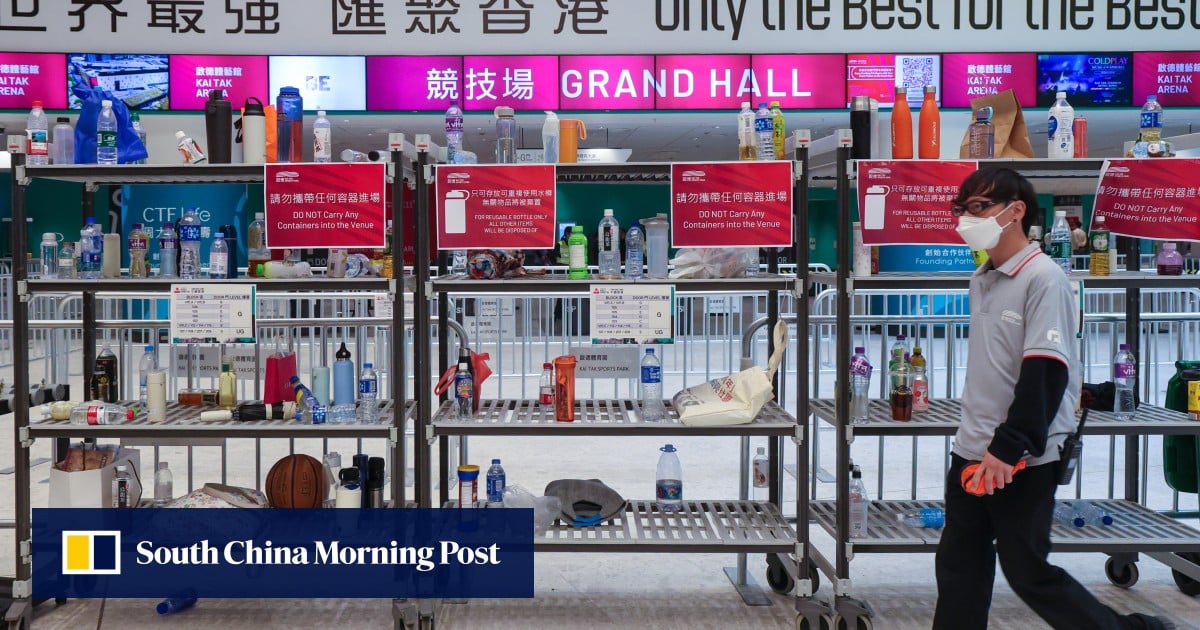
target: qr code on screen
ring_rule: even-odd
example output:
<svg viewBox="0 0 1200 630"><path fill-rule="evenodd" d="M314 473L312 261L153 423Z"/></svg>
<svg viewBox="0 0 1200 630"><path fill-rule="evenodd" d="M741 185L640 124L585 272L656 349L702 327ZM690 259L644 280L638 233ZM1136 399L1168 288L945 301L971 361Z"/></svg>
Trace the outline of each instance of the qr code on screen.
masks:
<svg viewBox="0 0 1200 630"><path fill-rule="evenodd" d="M919 88L929 85L935 85L935 58L931 56L900 56L902 84L905 87L915 87Z"/></svg>

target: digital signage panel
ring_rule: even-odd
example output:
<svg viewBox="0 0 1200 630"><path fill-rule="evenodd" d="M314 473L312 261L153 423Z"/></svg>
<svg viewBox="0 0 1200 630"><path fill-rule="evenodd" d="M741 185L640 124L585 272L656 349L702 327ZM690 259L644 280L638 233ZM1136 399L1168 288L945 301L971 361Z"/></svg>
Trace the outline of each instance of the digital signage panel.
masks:
<svg viewBox="0 0 1200 630"><path fill-rule="evenodd" d="M960 54L946 54L942 56L942 81L943 89L942 104L946 107L969 107L972 99L995 94L1012 89L1018 103L1023 107L1033 107L1036 103L1036 55L1032 53L964 53Z"/></svg>
<svg viewBox="0 0 1200 630"><path fill-rule="evenodd" d="M1074 54L1053 53L1038 55L1038 83L1037 106L1046 108L1054 104L1056 92L1065 92L1068 101L1073 107L1106 106L1119 107L1132 105L1132 55L1128 53L1094 53Z"/></svg>
<svg viewBox="0 0 1200 630"><path fill-rule="evenodd" d="M221 89L225 99L231 101L235 110L241 108L247 98L253 96L268 102L268 56L175 55L170 55L170 93L172 97L172 110L202 110L211 90Z"/></svg>
<svg viewBox="0 0 1200 630"><path fill-rule="evenodd" d="M306 110L320 110L361 111L366 109L365 68L365 58L361 56L270 56L269 61L270 87L269 92L272 102L283 86L296 87L300 92Z"/></svg>

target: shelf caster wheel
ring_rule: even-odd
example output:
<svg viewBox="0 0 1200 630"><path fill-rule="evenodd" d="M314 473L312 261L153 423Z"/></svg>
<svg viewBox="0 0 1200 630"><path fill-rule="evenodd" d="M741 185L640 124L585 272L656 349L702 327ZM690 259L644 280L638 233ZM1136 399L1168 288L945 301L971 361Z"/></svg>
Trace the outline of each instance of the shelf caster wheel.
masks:
<svg viewBox="0 0 1200 630"><path fill-rule="evenodd" d="M819 626L814 627L807 618L801 618L797 627L801 630L834 630L834 626L833 615L821 615L819 618Z"/></svg>
<svg viewBox="0 0 1200 630"><path fill-rule="evenodd" d="M785 595L793 592L795 585L795 581L780 561L771 556L769 556L766 572L766 580L771 589L776 593Z"/></svg>
<svg viewBox="0 0 1200 630"><path fill-rule="evenodd" d="M1104 569L1106 576L1113 585L1126 589L1130 588L1136 584L1139 578L1139 572L1136 563L1119 563L1113 558L1107 558Z"/></svg>
<svg viewBox="0 0 1200 630"><path fill-rule="evenodd" d="M836 630L873 630L873 623L870 617L860 616L852 620L848 620L842 617L838 617L836 623Z"/></svg>
<svg viewBox="0 0 1200 630"><path fill-rule="evenodd" d="M418 630L435 630L435 624L433 616L429 615L424 615L419 618L418 625Z"/></svg>
<svg viewBox="0 0 1200 630"><path fill-rule="evenodd" d="M1172 575L1175 582L1180 591L1189 596L1195 596L1200 595L1200 582L1177 570L1172 570ZM1195 564L1200 565L1200 553L1179 553L1178 556Z"/></svg>

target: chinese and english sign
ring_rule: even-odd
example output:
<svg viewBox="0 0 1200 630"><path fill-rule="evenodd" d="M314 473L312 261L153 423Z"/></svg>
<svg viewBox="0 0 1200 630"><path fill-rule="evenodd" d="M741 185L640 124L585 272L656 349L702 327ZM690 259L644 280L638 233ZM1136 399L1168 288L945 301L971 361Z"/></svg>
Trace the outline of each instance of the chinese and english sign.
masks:
<svg viewBox="0 0 1200 630"><path fill-rule="evenodd" d="M170 110L202 110L211 90L221 90L225 99L230 101L235 111L239 111L248 97L255 96L265 101L268 85L268 59L263 56L177 55L170 55L169 60Z"/></svg>
<svg viewBox="0 0 1200 630"><path fill-rule="evenodd" d="M1034 107L1036 99L1037 56L1032 53L966 53L962 54L947 54L942 56L942 82L944 89L940 99L944 107L970 107L970 100L1001 93L1012 88L1018 104L1024 107Z"/></svg>
<svg viewBox="0 0 1200 630"><path fill-rule="evenodd" d="M1163 106L1178 106L1191 107L1200 106L1200 52L1151 52L1134 54L1134 98L1139 99L1154 93Z"/></svg>
<svg viewBox="0 0 1200 630"><path fill-rule="evenodd" d="M386 167L385 163L309 163L305 164L266 164L264 191L267 246L272 249L314 248L385 248L385 207Z"/></svg>
<svg viewBox="0 0 1200 630"><path fill-rule="evenodd" d="M1098 187L1092 217L1103 216L1107 227L1112 233L1139 238L1176 241L1200 241L1200 186L1200 159L1172 159L1132 160L1106 160Z"/></svg>
<svg viewBox="0 0 1200 630"><path fill-rule="evenodd" d="M895 161L858 161L857 166L857 187L859 212L864 245L962 245L963 241L956 231L957 221L949 209L962 181L978 168L974 161L899 160Z"/></svg>
<svg viewBox="0 0 1200 630"><path fill-rule="evenodd" d="M440 165L436 167L437 248L442 250L459 249L549 249L555 247L556 170L554 165L532 164L528 165Z"/></svg>
<svg viewBox="0 0 1200 630"><path fill-rule="evenodd" d="M174 360L172 364L172 377L181 378L191 375L202 378L218 378L221 372L223 360L232 362L238 380L257 381L261 369L265 369L266 353L259 359L257 353L257 346L248 344L243 345L189 344L170 347Z"/></svg>
<svg viewBox="0 0 1200 630"><path fill-rule="evenodd" d="M40 100L46 109L65 109L67 105L66 70L64 55L58 54L30 53L0 53L0 109L24 109L32 106L33 100ZM0 39L6 36L0 35Z"/></svg>
<svg viewBox="0 0 1200 630"><path fill-rule="evenodd" d="M170 309L170 335L173 343L256 343L255 320L255 285L215 284L173 284L171 288Z"/></svg>
<svg viewBox="0 0 1200 630"><path fill-rule="evenodd" d="M674 286L662 284L601 284L591 286L590 313L592 344L674 344Z"/></svg>
<svg viewBox="0 0 1200 630"><path fill-rule="evenodd" d="M788 247L793 243L792 164L786 161L758 162L748 161L715 163L675 163L671 165L671 234L673 247Z"/></svg>
<svg viewBox="0 0 1200 630"><path fill-rule="evenodd" d="M575 374L577 378L638 378L640 373L640 348L636 346L605 346L595 345L587 348L574 349L571 353L577 360Z"/></svg>

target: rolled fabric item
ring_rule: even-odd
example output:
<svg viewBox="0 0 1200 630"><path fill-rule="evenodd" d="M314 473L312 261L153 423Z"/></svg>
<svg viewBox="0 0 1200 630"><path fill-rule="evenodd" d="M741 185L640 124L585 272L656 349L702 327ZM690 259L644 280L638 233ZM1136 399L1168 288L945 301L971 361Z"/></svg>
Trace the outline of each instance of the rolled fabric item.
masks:
<svg viewBox="0 0 1200 630"><path fill-rule="evenodd" d="M556 497L561 501L563 518L572 525L581 526L596 525L621 513L625 509L626 500L614 490L599 480L565 479L550 482L545 488L544 495Z"/></svg>

